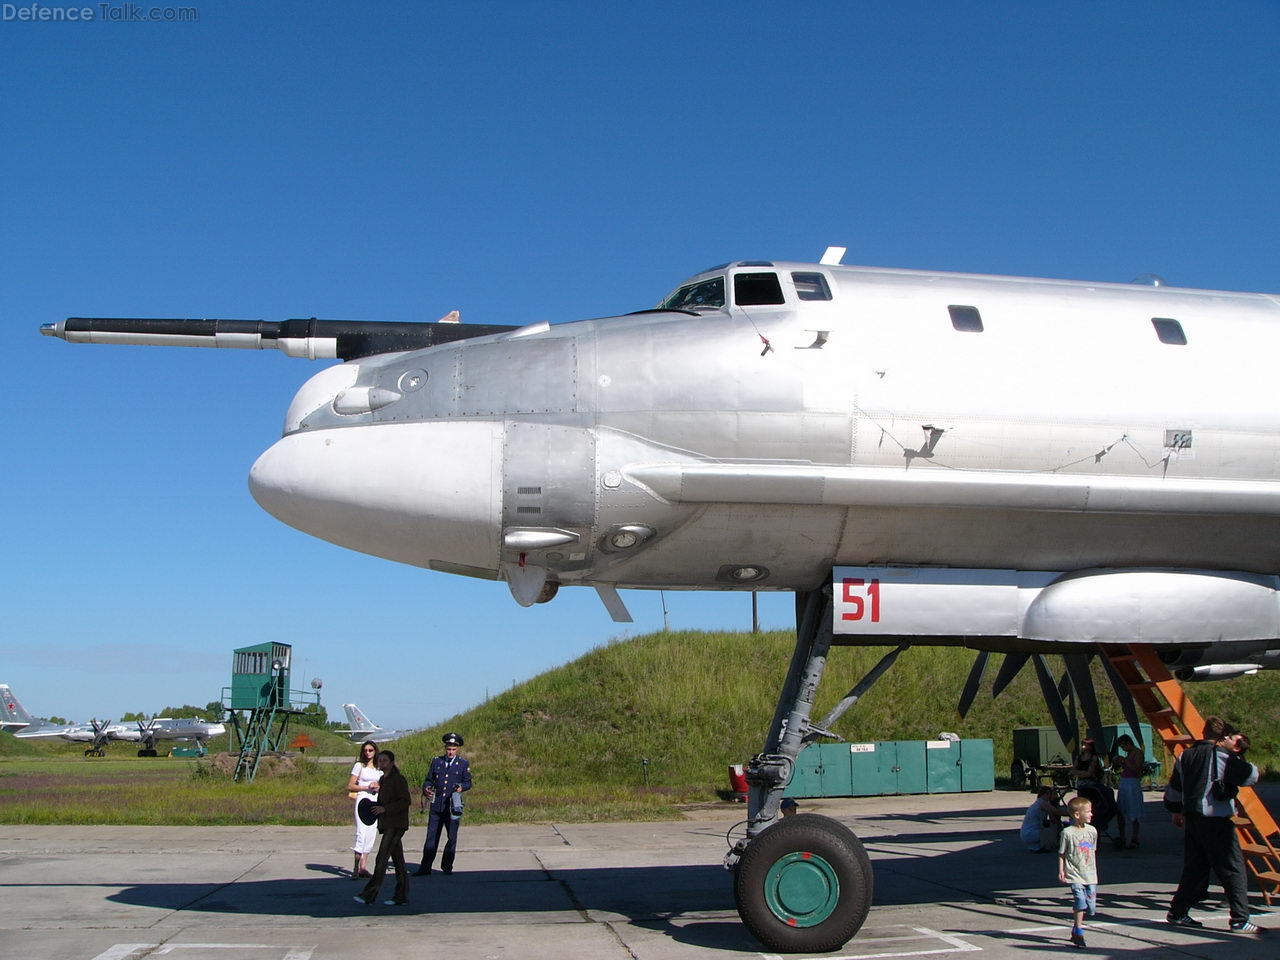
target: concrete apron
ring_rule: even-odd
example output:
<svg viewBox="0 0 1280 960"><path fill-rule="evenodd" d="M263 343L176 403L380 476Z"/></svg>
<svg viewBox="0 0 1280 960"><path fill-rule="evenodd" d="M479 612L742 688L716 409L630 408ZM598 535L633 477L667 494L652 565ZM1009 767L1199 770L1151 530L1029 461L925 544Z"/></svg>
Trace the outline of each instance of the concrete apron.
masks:
<svg viewBox="0 0 1280 960"><path fill-rule="evenodd" d="M744 813L739 805L718 804L688 809L685 820L660 823L463 826L456 873L411 879L408 907L362 906L351 899L363 886L349 879L351 829L323 827L96 827L0 825L0 960L138 960L146 956L184 960L384 960L397 957L660 960L769 956L741 927L734 908L729 875L720 868L727 833ZM1016 836L1029 793L996 793L805 801L804 809L845 820L864 841L875 864L875 905L860 935L831 957L870 958L983 954L991 958L1039 956L1046 949L1069 949L1070 894L1056 882L1056 857L1023 852ZM1180 869L1182 841L1153 793L1148 793L1141 851L1114 852L1104 841L1100 854L1100 908L1106 917L1087 926L1088 951L1106 956L1265 959L1280 957L1280 930L1261 940L1229 934L1217 886L1198 916L1207 926L1189 932L1163 922ZM424 830L416 822L405 844L411 870L416 867ZM1254 891L1255 920L1265 927L1280 927ZM387 881L380 897L391 897L394 880ZM1280 796L1267 785L1273 811Z"/></svg>

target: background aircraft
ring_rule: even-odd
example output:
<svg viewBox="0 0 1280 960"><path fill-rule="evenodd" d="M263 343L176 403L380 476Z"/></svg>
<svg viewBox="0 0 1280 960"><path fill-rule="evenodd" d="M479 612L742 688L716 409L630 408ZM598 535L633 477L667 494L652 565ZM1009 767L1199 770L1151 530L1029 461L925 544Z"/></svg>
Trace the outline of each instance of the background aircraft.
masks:
<svg viewBox="0 0 1280 960"><path fill-rule="evenodd" d="M34 718L23 708L8 684L0 684L0 730L8 732L15 732L22 729L30 724Z"/></svg>
<svg viewBox="0 0 1280 960"><path fill-rule="evenodd" d="M504 583L521 606L551 601L563 586L592 586L616 620L629 619L616 588L795 591L798 644L762 754L752 764L748 835L730 855L739 910L753 933L775 949L829 951L856 933L870 905L870 866L859 842L842 824L811 816L777 822L778 803L799 751L830 728L809 715L830 644L943 643L981 650L965 697L976 691L991 652L1008 655L996 685L1029 660L1037 665L1051 710L1058 695L1043 674L1043 653L1065 653L1070 685L1090 727L1100 725L1087 660L1102 644L1149 643L1176 669L1266 664L1280 631L1280 484L1269 359L1280 346L1280 301L1258 294L842 266L835 247L819 263L738 261L697 273L651 310L601 319L521 327L292 321L70 319L42 327L43 334L73 341L279 349L290 356L342 358L304 383L286 413L284 436L253 464L249 487L260 505L283 522L334 543L401 563ZM794 868L798 888L840 889L799 923L767 885Z"/></svg>
<svg viewBox="0 0 1280 960"><path fill-rule="evenodd" d="M137 737L129 738L139 740L143 743L138 756L157 756L156 743L161 741L195 742L203 754L206 748L207 740L226 733L226 727L222 722L208 721L201 718L153 718L149 720L137 720Z"/></svg>
<svg viewBox="0 0 1280 960"><path fill-rule="evenodd" d="M107 742L114 740L142 743L138 756L156 756L156 742L166 740L196 742L203 750L208 739L225 733L225 724L195 718L156 718L138 721L134 724L92 720L86 723L56 724L30 715L17 699L9 685L0 684L0 715L4 729L23 739L61 739L73 742L85 742L91 745L85 753L99 755Z"/></svg>
<svg viewBox="0 0 1280 960"><path fill-rule="evenodd" d="M85 756L103 756L105 745L112 740L123 740L136 741L140 739L138 731L128 725L93 719L85 723L57 724L37 719L13 735L20 739L60 739L71 742L88 744L84 752Z"/></svg>
<svg viewBox="0 0 1280 960"><path fill-rule="evenodd" d="M371 739L379 744L401 738L418 731L414 729L400 730L380 727L369 720L355 703L342 704L350 729L334 731L338 733L348 735L353 742L360 742Z"/></svg>
<svg viewBox="0 0 1280 960"><path fill-rule="evenodd" d="M33 717L21 704L9 685L0 683L0 727L21 739L61 739L71 742L83 742L91 745L86 750L86 755L101 755L102 747L111 739L138 739L136 732L121 724L112 724L110 720L100 722L95 719L85 723L54 723L42 718Z"/></svg>

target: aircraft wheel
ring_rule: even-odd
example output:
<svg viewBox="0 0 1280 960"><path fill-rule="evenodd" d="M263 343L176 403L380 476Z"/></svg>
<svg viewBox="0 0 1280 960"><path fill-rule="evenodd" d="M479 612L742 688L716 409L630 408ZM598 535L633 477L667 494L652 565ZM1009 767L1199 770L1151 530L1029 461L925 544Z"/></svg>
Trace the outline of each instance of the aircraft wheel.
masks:
<svg viewBox="0 0 1280 960"><path fill-rule="evenodd" d="M95 751L91 748L86 748L84 751L84 756L89 757L95 755Z"/></svg>
<svg viewBox="0 0 1280 960"><path fill-rule="evenodd" d="M783 952L827 952L840 948L854 936L868 915L872 892L871 864L859 839L845 825L821 815L799 814L781 820L765 830L747 846L735 870L735 899L740 917L749 930L768 948Z"/></svg>

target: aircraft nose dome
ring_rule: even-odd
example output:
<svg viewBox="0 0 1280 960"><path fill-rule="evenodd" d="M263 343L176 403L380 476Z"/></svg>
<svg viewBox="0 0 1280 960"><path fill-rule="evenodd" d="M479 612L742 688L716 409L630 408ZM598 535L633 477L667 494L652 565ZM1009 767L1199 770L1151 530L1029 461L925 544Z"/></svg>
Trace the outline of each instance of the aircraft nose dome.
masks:
<svg viewBox="0 0 1280 960"><path fill-rule="evenodd" d="M327 541L376 556L424 567L435 561L490 570L498 568L501 515L502 425L487 420L380 424L299 432L286 435L261 455L250 470L249 489L260 506L282 522Z"/></svg>

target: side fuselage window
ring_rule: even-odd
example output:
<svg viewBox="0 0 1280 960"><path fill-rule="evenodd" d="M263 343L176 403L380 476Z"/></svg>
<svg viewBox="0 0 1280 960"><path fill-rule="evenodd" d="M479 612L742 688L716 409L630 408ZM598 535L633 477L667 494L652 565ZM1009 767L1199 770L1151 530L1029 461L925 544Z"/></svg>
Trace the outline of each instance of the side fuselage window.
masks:
<svg viewBox="0 0 1280 960"><path fill-rule="evenodd" d="M1161 343L1173 345L1187 345L1187 339L1184 331L1179 321L1171 318L1152 318L1152 324Z"/></svg>
<svg viewBox="0 0 1280 960"><path fill-rule="evenodd" d="M983 332L983 322L979 311L976 307L967 305L949 305L948 309L952 325L955 330L961 332Z"/></svg>
<svg viewBox="0 0 1280 960"><path fill-rule="evenodd" d="M785 303L777 273L771 272L763 273L739 273L734 276L734 303L739 306L756 305L780 305Z"/></svg>

